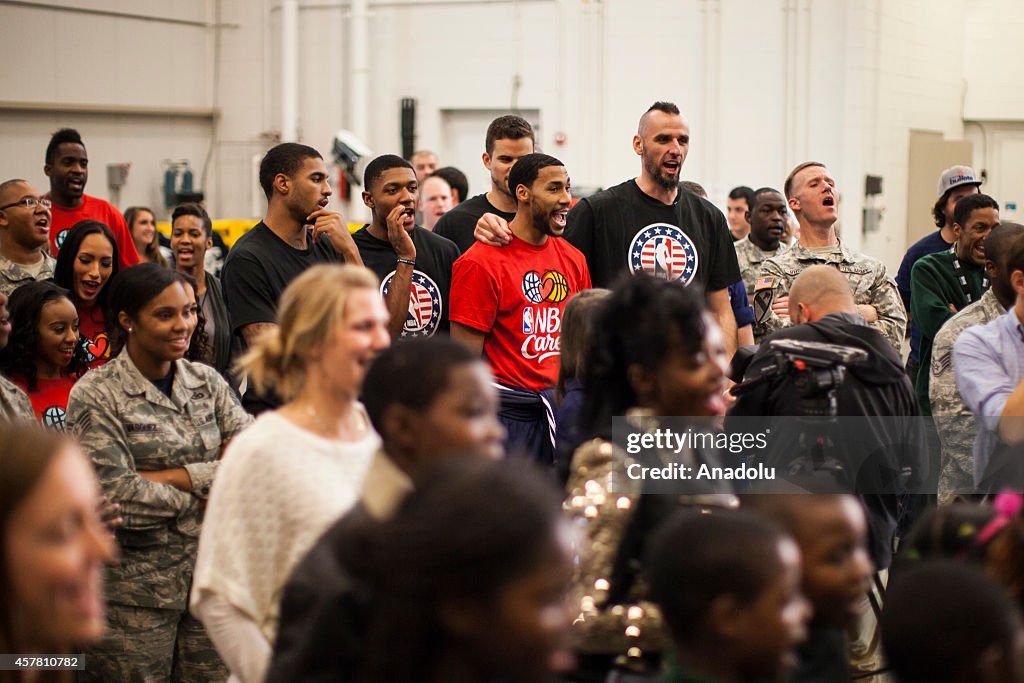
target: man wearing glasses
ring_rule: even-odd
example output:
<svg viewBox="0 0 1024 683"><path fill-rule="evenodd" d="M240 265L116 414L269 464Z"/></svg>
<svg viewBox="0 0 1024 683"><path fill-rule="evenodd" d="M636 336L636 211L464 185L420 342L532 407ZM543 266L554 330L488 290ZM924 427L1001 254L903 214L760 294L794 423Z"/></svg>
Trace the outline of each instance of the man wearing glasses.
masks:
<svg viewBox="0 0 1024 683"><path fill-rule="evenodd" d="M36 280L52 279L56 260L45 253L45 247L49 238L51 217L50 200L41 196L39 192L24 180L14 179L0 183L0 294L9 295L20 286Z"/></svg>

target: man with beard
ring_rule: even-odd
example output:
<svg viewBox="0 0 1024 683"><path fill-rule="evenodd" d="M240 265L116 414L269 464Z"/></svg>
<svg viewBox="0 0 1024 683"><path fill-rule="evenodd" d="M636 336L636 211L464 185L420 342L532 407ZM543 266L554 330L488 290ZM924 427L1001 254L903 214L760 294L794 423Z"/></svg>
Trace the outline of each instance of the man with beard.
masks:
<svg viewBox="0 0 1024 683"><path fill-rule="evenodd" d="M781 250L785 250L788 246L781 242L787 217L786 202L782 194L773 188L763 187L752 193L751 205L746 214L746 219L750 226L750 233L734 243L739 267L748 295L752 303L755 283L759 275L762 264Z"/></svg>
<svg viewBox="0 0 1024 683"><path fill-rule="evenodd" d="M518 159L535 151L535 139L533 130L528 121L519 116L505 115L492 120L486 132L485 149L482 160L491 177L491 187L488 192L467 200L462 195L457 206L440 218L434 228L435 233L452 241L459 247L461 253L465 253L474 243L474 229L479 218L487 213L499 216L506 222L512 220L516 214L516 203L508 182L509 172Z"/></svg>
<svg viewBox="0 0 1024 683"><path fill-rule="evenodd" d="M120 212L108 202L84 193L88 177L88 154L78 131L66 127L53 134L45 152L44 174L50 179L50 190L48 197L52 203L51 213L52 217L49 236L51 255L56 257L69 229L80 221L90 219L99 221L108 227L116 238L120 269L139 263L139 257L126 222Z"/></svg>
<svg viewBox="0 0 1024 683"><path fill-rule="evenodd" d="M517 203L517 211L509 226L513 236L505 248L476 243L455 262L452 279L451 336L484 355L490 364L501 395L500 418L508 433L508 453L526 455L547 466L554 462L553 389L559 369L559 337L562 313L571 296L592 286L584 255L561 238L566 225L571 198L569 176L562 162L545 154L528 154L513 165L508 178Z"/></svg>
<svg viewBox="0 0 1024 683"><path fill-rule="evenodd" d="M804 162L795 167L785 181L784 194L799 223L800 239L796 245L764 262L760 275L754 286L755 338L759 341L768 334L793 324L788 315L789 308L788 295L795 279L805 269L816 264L825 264L835 268L846 277L853 292L857 310L868 324L883 334L898 353L903 340L907 318L894 281L887 273L884 265L876 259L848 249L839 240L835 226L838 220L837 197L835 182L825 165L819 162Z"/></svg>
<svg viewBox="0 0 1024 683"><path fill-rule="evenodd" d="M447 335L452 266L459 255L458 248L451 242L414 223L417 194L417 182L413 167L398 155L387 154L377 157L367 165L364 175L363 201L371 211L372 221L353 235L364 264L377 274L390 315L389 331L393 340L402 337L430 337L437 331Z"/></svg>
<svg viewBox="0 0 1024 683"><path fill-rule="evenodd" d="M246 347L268 328L276 325L278 299L289 283L311 265L327 262L362 264L360 255L341 214L326 208L332 192L326 166L322 157L315 149L298 143L282 143L269 150L261 162L259 176L261 186L268 200L267 216L235 242L226 260L221 277L235 341ZM242 401L252 413L278 405L274 397L257 397L249 390Z"/></svg>
<svg viewBox="0 0 1024 683"><path fill-rule="evenodd" d="M940 328L954 313L979 300L990 284L985 269L984 241L993 228L999 224L998 203L987 194L971 194L959 200L954 211L953 229L956 240L953 249L927 255L917 261L911 271L911 312L921 334L919 350L920 368L915 379L915 387L923 414L931 415L928 392L932 343Z"/></svg>
<svg viewBox="0 0 1024 683"><path fill-rule="evenodd" d="M974 420L957 387L952 364L953 345L965 329L978 325L984 325L1003 315L1013 306L1016 296L1011 283L1007 259L1010 246L1015 239L1024 232L1024 226L1014 223L1003 223L993 229L984 242L985 270L992 286L975 302L962 309L942 325L932 344L929 386L929 399L935 426L941 442L941 467L938 485L939 504L950 504L956 495L968 494L974 491L972 447L976 434Z"/></svg>
<svg viewBox="0 0 1024 683"><path fill-rule="evenodd" d="M569 215L566 237L586 258L595 286L606 287L623 271L640 272L686 285L699 284L706 294L708 306L726 339L727 353L731 356L735 350L736 326L728 291L730 285L741 279L730 232L722 212L711 203L680 187L680 172L687 155L690 137L688 124L674 103L656 101L640 118L637 134L633 138L633 150L642 160L641 172L638 177L580 200ZM508 226L496 216L485 214L478 223L477 239L495 246L507 244L511 238Z"/></svg>

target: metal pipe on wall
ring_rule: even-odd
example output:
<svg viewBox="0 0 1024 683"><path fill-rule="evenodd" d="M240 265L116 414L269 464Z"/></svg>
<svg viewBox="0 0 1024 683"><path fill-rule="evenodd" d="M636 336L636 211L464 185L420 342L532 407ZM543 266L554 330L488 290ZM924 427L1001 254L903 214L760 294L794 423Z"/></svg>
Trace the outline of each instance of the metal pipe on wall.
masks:
<svg viewBox="0 0 1024 683"><path fill-rule="evenodd" d="M281 117L281 141L286 142L295 142L298 138L298 0L283 0L281 7L281 41L282 59L281 100L282 104Z"/></svg>

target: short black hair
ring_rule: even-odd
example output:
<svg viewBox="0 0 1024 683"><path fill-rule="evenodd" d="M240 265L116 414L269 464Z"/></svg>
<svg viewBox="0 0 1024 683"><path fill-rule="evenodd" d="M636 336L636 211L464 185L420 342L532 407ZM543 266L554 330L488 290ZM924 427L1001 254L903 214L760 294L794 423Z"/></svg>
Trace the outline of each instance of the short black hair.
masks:
<svg viewBox="0 0 1024 683"><path fill-rule="evenodd" d="M747 186L737 186L730 191L727 198L734 200L738 200L742 199L747 203L748 210L753 208L755 193L753 189Z"/></svg>
<svg viewBox="0 0 1024 683"><path fill-rule="evenodd" d="M387 441L391 435L387 434L383 418L388 407L397 404L419 411L426 411L439 394L447 388L452 368L483 360L480 355L472 352L463 344L444 338L409 339L390 346L378 355L368 371L363 384L362 402L376 431Z"/></svg>
<svg viewBox="0 0 1024 683"><path fill-rule="evenodd" d="M61 144L72 143L84 146L81 136L77 130L70 128L61 128L52 135L45 152L45 163L49 165L54 164L58 148Z"/></svg>
<svg viewBox="0 0 1024 683"><path fill-rule="evenodd" d="M706 191L702 185L694 181L686 180L680 182L683 188L701 197L706 199L708 195Z"/></svg>
<svg viewBox="0 0 1024 683"><path fill-rule="evenodd" d="M541 169L552 166L564 166L563 162L552 156L541 153L533 153L524 156L517 160L511 169L508 178L509 191L517 202L516 191L519 185L524 185L529 189L537 178Z"/></svg>
<svg viewBox="0 0 1024 683"><path fill-rule="evenodd" d="M954 209L954 223L963 227L969 219L971 214L974 210L991 208L998 211L999 207L998 202L990 196L985 194L977 193L961 197L957 202Z"/></svg>
<svg viewBox="0 0 1024 683"><path fill-rule="evenodd" d="M415 170L410 162L397 155L391 154L385 154L377 157L368 163L364 171L363 180L363 186L366 192L372 192L372 187L383 174L387 171L394 168L407 168L415 174Z"/></svg>
<svg viewBox="0 0 1024 683"><path fill-rule="evenodd" d="M677 105L671 102L665 101L656 101L646 110L645 115L653 111L658 111L672 115L680 115L680 111Z"/></svg>
<svg viewBox="0 0 1024 683"><path fill-rule="evenodd" d="M261 161L259 173L259 182L268 200L272 196L274 179L279 173L291 177L300 169L306 158L324 158L317 150L309 146L297 143L288 142L277 145L269 150Z"/></svg>
<svg viewBox="0 0 1024 683"><path fill-rule="evenodd" d="M513 115L503 115L493 120L488 127L485 139L485 149L488 155L492 154L497 140L505 139L516 140L528 138L535 144L536 140L534 132L529 122L521 116Z"/></svg>
<svg viewBox="0 0 1024 683"><path fill-rule="evenodd" d="M444 179L454 191L458 191L458 201L462 202L469 198L469 184L468 179L464 173L457 168L452 166L448 166L438 169L432 173L431 177L435 176Z"/></svg>
<svg viewBox="0 0 1024 683"><path fill-rule="evenodd" d="M984 241L985 255L986 260L991 261L997 264L1004 263L1008 250L1014 239L1024 233L1024 224L1012 223L1001 223L992 230Z"/></svg>
<svg viewBox="0 0 1024 683"><path fill-rule="evenodd" d="M205 232L208 238L212 238L213 231L212 226L212 221L209 215L201 205L195 202L187 202L177 205L174 209L171 216L171 225L173 231L173 225L176 220L183 216L191 216L199 218L202 221Z"/></svg>
<svg viewBox="0 0 1024 683"><path fill-rule="evenodd" d="M715 600L724 595L733 595L743 604L752 604L782 570L778 549L779 542L788 537L777 524L748 512L726 511L706 515L692 510L681 510L668 519L655 533L649 545L646 563L650 598L660 606L665 622L675 642L688 642L705 629L709 610Z"/></svg>
<svg viewBox="0 0 1024 683"><path fill-rule="evenodd" d="M783 193L772 187L765 186L751 192L751 197L748 201L748 210L752 212L754 211L755 206L762 196L771 193L779 194L785 200ZM732 197L732 193L730 193L730 197L734 199L736 197Z"/></svg>
<svg viewBox="0 0 1024 683"><path fill-rule="evenodd" d="M979 568L954 560L935 560L908 567L903 573L895 574L885 597L885 607L879 620L883 648L889 663L901 683L941 683L976 679L978 665L986 651L994 645L1008 655L1020 630L1020 615L1003 587Z"/></svg>

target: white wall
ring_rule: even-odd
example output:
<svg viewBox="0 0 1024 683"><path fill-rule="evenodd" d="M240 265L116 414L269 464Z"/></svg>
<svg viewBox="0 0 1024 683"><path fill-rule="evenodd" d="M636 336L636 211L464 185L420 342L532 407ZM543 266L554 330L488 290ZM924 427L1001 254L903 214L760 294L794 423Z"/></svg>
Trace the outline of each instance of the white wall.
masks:
<svg viewBox="0 0 1024 683"><path fill-rule="evenodd" d="M983 137L980 126L963 121L1024 121L1024 62L1016 54L1016 36L1024 26L1024 4L1014 0L543 0L369 0L370 93L363 102L350 98L350 0L301 0L299 16L299 139L327 153L333 131L350 126L353 112L365 112L366 130L355 131L377 153L400 151L399 99L417 98L417 146L448 152L441 125L444 110L538 110L541 147L566 161L575 185L608 185L636 175L640 165L629 144L639 115L655 99L675 100L691 122L692 145L683 176L701 182L720 205L736 184L781 186L788 169L803 159L826 161L840 183L843 239L896 266L905 247L907 222L917 225L929 217L905 215L909 130L936 130L950 138ZM90 13L0 5L0 59L24 67L0 73L0 176L28 175L41 180L41 158L47 135L58 125L80 125L96 168L113 161L134 162L121 204L159 200L161 158L188 157L199 170L213 139L207 189L214 214L240 218L261 211L262 198L252 179L252 160L275 142L281 123L280 0L76 0L64 4ZM885 215L881 232L863 236L860 232L864 174L883 175ZM165 117L57 111L67 102L108 107L164 107L179 115ZM104 178L95 172L88 191L105 197ZM195 114L214 109L221 113L214 123ZM29 112L12 104L26 102L43 111ZM153 16L151 20L114 15L119 12ZM553 142L557 131L567 136L564 145Z"/></svg>
<svg viewBox="0 0 1024 683"><path fill-rule="evenodd" d="M208 77L212 43L207 25L208 3L204 0L180 0L172 4L156 0L112 1L66 0L59 9L53 2L43 7L0 4L0 86L0 178L25 177L44 191L49 185L43 173L44 153L50 134L59 127L78 127L89 151L91 171L87 192L107 199L106 163L132 162L126 186L121 190L121 208L134 204L163 205L160 192L162 176L161 161L166 158L190 158L198 183L210 141L212 88Z"/></svg>

